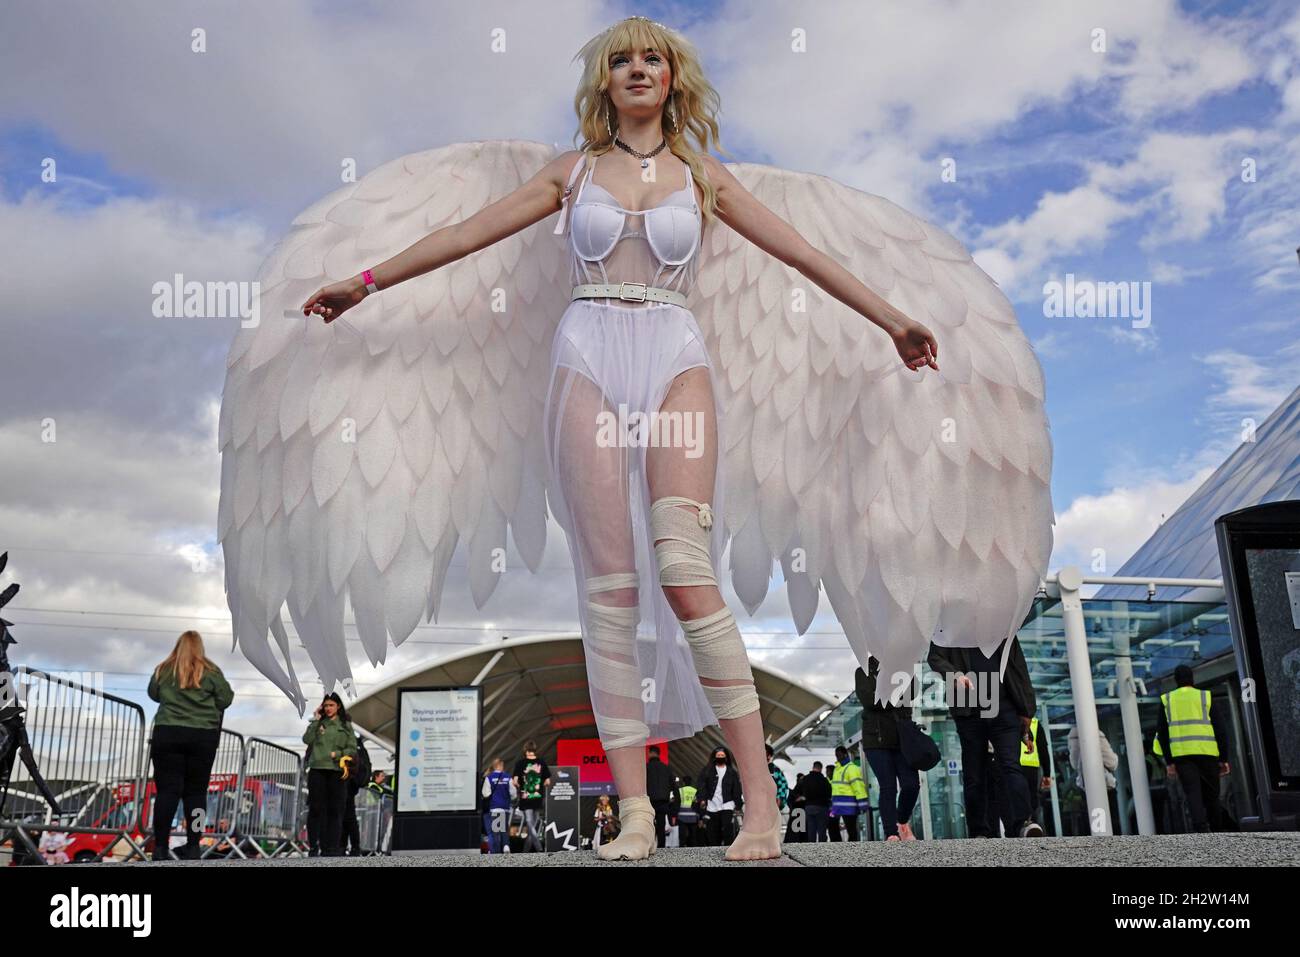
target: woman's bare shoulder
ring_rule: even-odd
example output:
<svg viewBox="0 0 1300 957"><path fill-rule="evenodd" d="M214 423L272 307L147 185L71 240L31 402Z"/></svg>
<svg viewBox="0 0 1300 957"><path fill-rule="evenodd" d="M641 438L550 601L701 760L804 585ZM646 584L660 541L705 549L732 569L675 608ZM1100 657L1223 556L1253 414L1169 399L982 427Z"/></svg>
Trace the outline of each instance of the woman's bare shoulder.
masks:
<svg viewBox="0 0 1300 957"><path fill-rule="evenodd" d="M566 181L575 166L584 155L584 151L573 149L559 154L549 162L546 168L549 174Z"/></svg>
<svg viewBox="0 0 1300 957"><path fill-rule="evenodd" d="M716 187L721 183L738 182L733 175L719 159L710 153L703 152L698 154L701 163L712 184Z"/></svg>

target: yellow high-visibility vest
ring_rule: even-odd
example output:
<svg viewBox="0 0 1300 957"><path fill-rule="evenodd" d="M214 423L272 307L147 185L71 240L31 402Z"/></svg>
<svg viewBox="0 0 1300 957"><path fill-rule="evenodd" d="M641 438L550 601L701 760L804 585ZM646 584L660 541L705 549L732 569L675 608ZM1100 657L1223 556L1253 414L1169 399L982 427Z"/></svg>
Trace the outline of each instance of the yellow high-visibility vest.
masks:
<svg viewBox="0 0 1300 957"><path fill-rule="evenodd" d="M1188 686L1179 688L1161 695L1161 700L1169 727L1172 758L1193 755L1219 756L1219 751L1209 713L1212 693Z"/></svg>
<svg viewBox="0 0 1300 957"><path fill-rule="evenodd" d="M851 761L845 765L835 764L831 776L832 798L834 807L836 797L845 801L867 800L868 794L860 767L855 762Z"/></svg>
<svg viewBox="0 0 1300 957"><path fill-rule="evenodd" d="M1023 741L1021 743L1020 762L1021 766L1039 768L1041 765L1041 759L1037 747L1037 733L1039 718L1033 717L1030 723L1030 734L1035 743L1035 749L1031 752L1028 745Z"/></svg>

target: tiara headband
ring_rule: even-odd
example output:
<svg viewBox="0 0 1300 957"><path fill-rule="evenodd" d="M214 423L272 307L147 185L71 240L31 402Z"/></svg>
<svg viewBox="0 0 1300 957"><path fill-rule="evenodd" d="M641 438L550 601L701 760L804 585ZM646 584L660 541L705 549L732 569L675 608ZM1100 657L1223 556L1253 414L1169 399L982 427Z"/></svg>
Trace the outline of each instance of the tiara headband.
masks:
<svg viewBox="0 0 1300 957"><path fill-rule="evenodd" d="M626 19L636 19L644 21L648 23L652 23L657 26L666 31L671 29L659 21L653 21L646 17L638 15L634 15Z"/></svg>

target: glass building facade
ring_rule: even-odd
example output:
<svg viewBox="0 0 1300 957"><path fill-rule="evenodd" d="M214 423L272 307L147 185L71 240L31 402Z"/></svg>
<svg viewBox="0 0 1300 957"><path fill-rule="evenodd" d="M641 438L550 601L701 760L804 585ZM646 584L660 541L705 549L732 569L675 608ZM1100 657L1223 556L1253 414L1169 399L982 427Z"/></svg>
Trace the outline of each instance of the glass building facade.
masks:
<svg viewBox="0 0 1300 957"><path fill-rule="evenodd" d="M1149 789L1157 834L1190 831L1179 785L1166 780L1163 762L1151 754L1162 693L1173 687L1173 668L1182 663L1193 667L1197 686L1210 689L1214 701L1227 708L1231 773L1220 781L1223 806L1233 820L1256 810L1226 607L1220 602L1095 599L1083 599L1091 674L1100 727L1117 756L1113 829L1116 834L1137 834L1134 787ZM1042 823L1049 834L1084 835L1089 833L1079 776L1070 759L1068 737L1076 721L1060 599L1039 596L1017 635L1028 665L1036 695L1040 722L1045 722L1054 771L1051 789L1041 795ZM934 838L967 837L960 746L954 724L942 703L925 694L912 716L930 735L940 749L941 763L923 776L923 795L911 822L917 834ZM1130 769L1117 692L1116 661L1126 653L1131 659L1142 731L1142 750L1148 781L1135 783ZM856 747L860 735L862 708L855 695L850 695L812 734ZM874 809L879 790L864 759L862 763ZM922 664L923 688L938 679ZM873 814L877 837L879 833L879 814Z"/></svg>

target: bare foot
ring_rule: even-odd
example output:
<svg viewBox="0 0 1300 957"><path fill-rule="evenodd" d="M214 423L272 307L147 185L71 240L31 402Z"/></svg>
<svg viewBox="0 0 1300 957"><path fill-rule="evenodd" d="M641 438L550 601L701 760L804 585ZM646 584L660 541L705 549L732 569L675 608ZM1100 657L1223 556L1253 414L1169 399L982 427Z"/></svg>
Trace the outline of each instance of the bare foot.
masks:
<svg viewBox="0 0 1300 957"><path fill-rule="evenodd" d="M754 804L747 806L743 825L737 837L727 849L724 858L730 861L774 859L781 856L781 817L776 805L775 784L769 794L759 797Z"/></svg>

